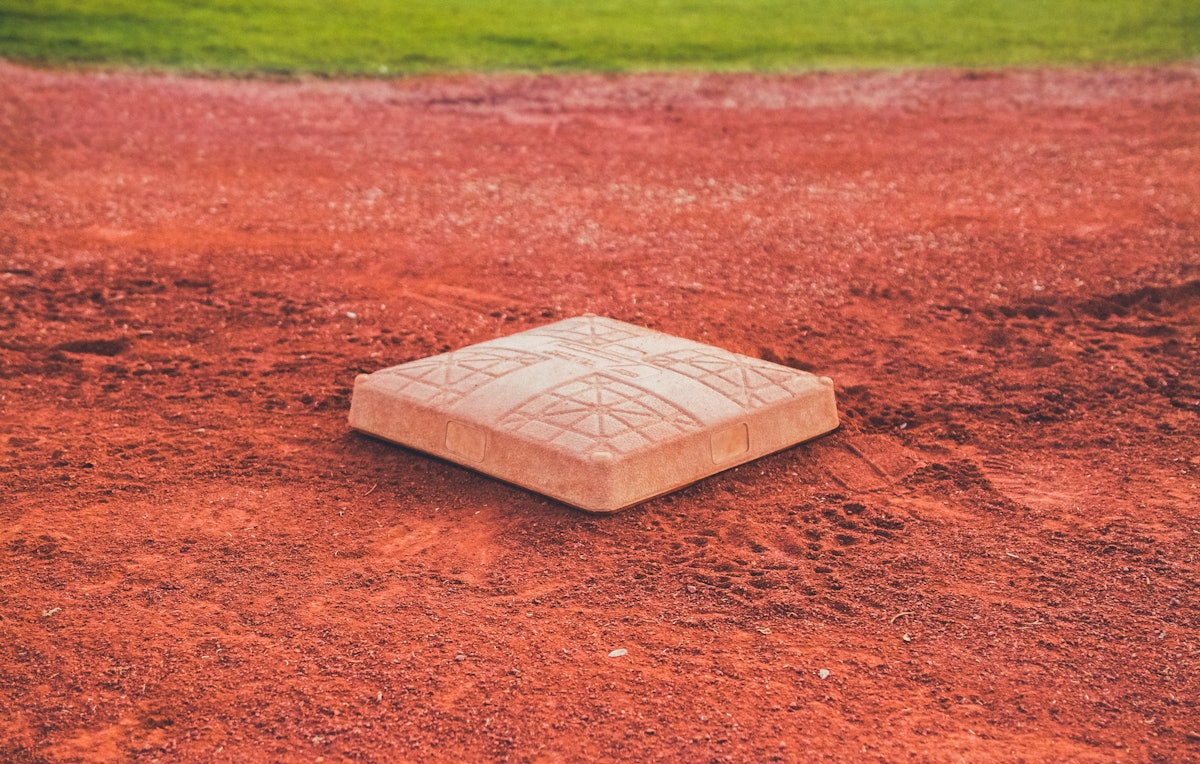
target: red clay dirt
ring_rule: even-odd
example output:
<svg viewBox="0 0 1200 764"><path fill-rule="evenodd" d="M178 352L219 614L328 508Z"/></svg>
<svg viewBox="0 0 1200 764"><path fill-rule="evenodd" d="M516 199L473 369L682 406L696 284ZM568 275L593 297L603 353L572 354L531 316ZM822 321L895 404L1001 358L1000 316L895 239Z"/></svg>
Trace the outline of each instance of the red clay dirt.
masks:
<svg viewBox="0 0 1200 764"><path fill-rule="evenodd" d="M1200 752L1200 74L1199 68L877 72L777 76L494 76L375 81L229 81L143 74L51 72L0 64L0 759L7 761L713 761L1198 760ZM351 432L345 421L353 376L590 311L834 377L844 423L839 431L616 515L594 517L491 479Z"/></svg>

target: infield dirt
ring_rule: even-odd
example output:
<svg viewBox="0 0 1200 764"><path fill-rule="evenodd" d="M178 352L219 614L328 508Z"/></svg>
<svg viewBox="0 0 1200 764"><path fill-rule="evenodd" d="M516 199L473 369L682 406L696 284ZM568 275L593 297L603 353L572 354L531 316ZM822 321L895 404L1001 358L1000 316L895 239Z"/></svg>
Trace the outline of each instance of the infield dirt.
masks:
<svg viewBox="0 0 1200 764"><path fill-rule="evenodd" d="M10 761L785 760L1186 760L1200 757L1200 131L1200 69L1151 69L875 72L781 76L462 77L380 81L230 81L131 74L54 72L0 65L0 760ZM843 425L838 431L613 516L593 517L483 476L351 432L345 420L354 376L590 311L834 378Z"/></svg>

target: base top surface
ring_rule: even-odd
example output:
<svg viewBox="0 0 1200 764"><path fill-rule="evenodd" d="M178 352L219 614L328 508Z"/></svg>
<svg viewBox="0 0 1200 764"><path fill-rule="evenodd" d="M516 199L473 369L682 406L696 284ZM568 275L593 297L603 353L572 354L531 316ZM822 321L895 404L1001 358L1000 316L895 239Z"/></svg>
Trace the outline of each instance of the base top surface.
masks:
<svg viewBox="0 0 1200 764"><path fill-rule="evenodd" d="M609 490L624 497L657 495L756 456L803 440L837 426L830 381L798 370L607 318L583 316L382 370L357 380L350 422L356 428L429 452L580 505L550 484L560 480L543 472L575 468L582 483L625 483ZM778 413L815 406L826 414L819 421L797 422L792 433Z"/></svg>

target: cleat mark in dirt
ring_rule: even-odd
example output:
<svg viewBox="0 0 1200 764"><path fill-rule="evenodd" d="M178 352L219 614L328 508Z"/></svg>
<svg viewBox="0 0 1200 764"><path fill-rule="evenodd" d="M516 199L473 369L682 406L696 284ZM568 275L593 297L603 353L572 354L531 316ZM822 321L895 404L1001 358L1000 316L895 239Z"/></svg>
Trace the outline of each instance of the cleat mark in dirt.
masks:
<svg viewBox="0 0 1200 764"><path fill-rule="evenodd" d="M487 312L499 309L511 309L519 302L501 295L433 281L410 281L405 284L401 294L408 299L414 299L435 308L463 311L469 313Z"/></svg>
<svg viewBox="0 0 1200 764"><path fill-rule="evenodd" d="M906 478L925 463L920 456L888 435L875 434L846 436L835 441L821 443L815 451L816 463L833 481L847 490L855 492L871 492L885 489Z"/></svg>
<svg viewBox="0 0 1200 764"><path fill-rule="evenodd" d="M994 493L1003 500L1025 508L1040 501L1044 503L1061 496L1033 477L1032 470L1027 466L1003 455L988 455L981 460L979 473L982 479L982 485L989 491Z"/></svg>
<svg viewBox="0 0 1200 764"><path fill-rule="evenodd" d="M1134 290L1107 295L1082 302L1078 307L1082 312L1096 319L1105 320L1113 316L1124 317L1132 313L1169 314L1192 304L1200 304L1200 278L1177 285L1165 286L1147 286Z"/></svg>
<svg viewBox="0 0 1200 764"><path fill-rule="evenodd" d="M809 617L834 618L854 614L871 603L856 583L880 576L874 557L885 546L903 547L908 530L905 517L894 514L891 501L834 491L817 493L790 505L776 506L767 520L753 520L733 502L725 508L717 501L712 515L703 517L662 514L652 518L658 531L661 566L656 578L680 581L688 595L724 613L761 617Z"/></svg>

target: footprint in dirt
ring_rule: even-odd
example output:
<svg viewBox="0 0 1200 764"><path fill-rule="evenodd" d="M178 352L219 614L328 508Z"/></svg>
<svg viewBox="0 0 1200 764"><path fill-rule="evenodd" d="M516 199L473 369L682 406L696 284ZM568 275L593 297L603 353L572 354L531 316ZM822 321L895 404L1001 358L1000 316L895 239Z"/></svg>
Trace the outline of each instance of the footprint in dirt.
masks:
<svg viewBox="0 0 1200 764"><path fill-rule="evenodd" d="M878 544L890 544L905 534L905 521L889 513L881 502L859 501L838 493L816 496L812 502L774 508L770 511L729 513L729 517L716 518L711 526L696 531L695 526L681 527L676 541L670 542L665 565L692 595L706 595L759 612L781 614L806 612L816 608L829 608L847 615L855 609L854 599L837 593L847 588L846 581L865 574L858 561L868 548L877 551Z"/></svg>
<svg viewBox="0 0 1200 764"><path fill-rule="evenodd" d="M924 465L924 460L915 452L907 448L890 436L878 434L859 434L827 439L813 444L811 458L815 467L843 489L857 494L884 490L902 481Z"/></svg>

